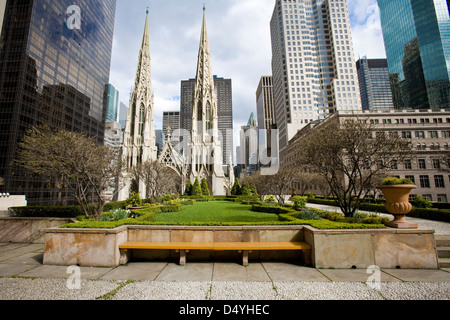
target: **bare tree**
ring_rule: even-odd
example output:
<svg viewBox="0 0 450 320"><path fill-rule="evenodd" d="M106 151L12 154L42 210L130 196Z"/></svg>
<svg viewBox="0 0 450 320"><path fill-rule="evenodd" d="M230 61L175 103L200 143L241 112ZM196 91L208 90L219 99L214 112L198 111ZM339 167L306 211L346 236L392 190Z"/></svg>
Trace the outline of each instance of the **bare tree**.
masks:
<svg viewBox="0 0 450 320"><path fill-rule="evenodd" d="M250 183L254 184L260 196L274 195L276 199L280 205L285 205L285 196L290 195L292 190L292 187L300 181L301 179L300 171L296 168L284 168L279 170L277 174L273 175L261 175L259 171L253 176L248 178Z"/></svg>
<svg viewBox="0 0 450 320"><path fill-rule="evenodd" d="M145 197L154 201L159 197L169 194L178 194L181 187L181 177L173 170L165 166L158 161L148 161L144 163L136 166L132 169L132 175L136 181L142 181L146 188L146 192Z"/></svg>
<svg viewBox="0 0 450 320"><path fill-rule="evenodd" d="M398 162L402 162L411 152L411 145L409 140L403 139L397 135L376 131L372 125L360 119L350 119L340 123L338 117L336 120L323 123L307 133L303 138L299 147L302 151L300 160L302 164L308 165L312 168L326 180L332 193L337 199L340 207L346 216L353 216L365 195L373 190L376 179L385 174Z"/></svg>
<svg viewBox="0 0 450 320"><path fill-rule="evenodd" d="M15 163L23 167L34 174L45 176L53 180L58 185L67 187L84 211L87 218L99 219L102 213L105 202L103 193L109 181L121 172L120 161L116 159L112 150L105 146L96 144L94 140L85 134L63 131L53 131L46 128L33 128L27 132L19 146L18 157Z"/></svg>
<svg viewBox="0 0 450 320"><path fill-rule="evenodd" d="M301 180L300 171L294 167L284 168L280 169L276 175L271 176L271 185L270 187L273 194L280 205L284 206L285 202L285 196L291 194L292 188L297 183Z"/></svg>

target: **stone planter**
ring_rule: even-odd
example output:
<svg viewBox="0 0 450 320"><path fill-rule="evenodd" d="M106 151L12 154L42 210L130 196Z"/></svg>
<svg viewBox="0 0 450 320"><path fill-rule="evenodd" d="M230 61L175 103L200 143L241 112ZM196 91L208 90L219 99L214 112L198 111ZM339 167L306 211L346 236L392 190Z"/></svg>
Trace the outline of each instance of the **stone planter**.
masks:
<svg viewBox="0 0 450 320"><path fill-rule="evenodd" d="M394 216L394 220L390 222L385 223L386 226L394 228L403 229L417 229L418 225L414 223L407 222L404 217L412 210L412 206L409 202L409 195L412 189L416 189L416 185L384 185L379 187L379 188L383 193L386 200L385 207L388 212Z"/></svg>

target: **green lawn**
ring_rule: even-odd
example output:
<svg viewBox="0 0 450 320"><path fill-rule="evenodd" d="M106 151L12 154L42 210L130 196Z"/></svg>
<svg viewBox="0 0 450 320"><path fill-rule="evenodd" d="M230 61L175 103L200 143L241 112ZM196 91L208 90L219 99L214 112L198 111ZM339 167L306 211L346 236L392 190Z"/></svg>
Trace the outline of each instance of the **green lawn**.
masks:
<svg viewBox="0 0 450 320"><path fill-rule="evenodd" d="M129 218L117 221L106 221L108 222L87 220L75 223L70 223L60 227L63 228L113 228L124 225L180 225L203 226L234 226L238 225L242 226L263 225L308 225L320 229L360 229L385 228L384 225L338 222L327 220L301 220L290 214L276 214L252 211L252 206L235 202L223 201L211 201L209 202L197 202L193 205L184 205L182 211L174 212L159 213L154 215L155 220L142 220Z"/></svg>
<svg viewBox="0 0 450 320"><path fill-rule="evenodd" d="M180 223L210 224L214 223L215 224L235 222L257 223L278 222L278 216L275 214L255 212L251 211L252 205L243 205L239 203L224 201L213 201L211 202L198 202L194 205L185 205L183 211L179 212L163 213L157 215L156 222L161 223L175 224Z"/></svg>

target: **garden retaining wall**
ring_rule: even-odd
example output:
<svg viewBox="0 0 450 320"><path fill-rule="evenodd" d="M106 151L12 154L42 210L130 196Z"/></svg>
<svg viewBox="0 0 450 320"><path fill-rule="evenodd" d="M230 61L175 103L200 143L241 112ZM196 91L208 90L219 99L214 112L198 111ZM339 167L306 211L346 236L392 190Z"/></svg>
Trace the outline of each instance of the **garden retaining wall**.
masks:
<svg viewBox="0 0 450 320"><path fill-rule="evenodd" d="M0 219L0 243L29 243L44 244L45 242L46 229L63 225L74 221L73 219L63 218L23 218L5 217Z"/></svg>
<svg viewBox="0 0 450 320"><path fill-rule="evenodd" d="M391 229L357 230L319 230L308 226L238 227L191 227L159 226L123 226L112 230L94 229L71 229L51 228L46 230L46 241L44 255L44 264L55 265L69 265L114 267L136 259L175 261L180 257L175 251L140 250L131 250L125 253L118 249L118 246L128 241L137 242L153 241L158 242L178 242L182 241L203 242L240 242L303 241L311 245L313 250L302 253L300 258L298 252L253 252L249 257L249 261L270 260L293 260L315 268L366 268L373 265L383 268L417 268L438 269L434 230L405 230ZM190 251L187 261L223 260L239 261L242 255L232 252L212 252Z"/></svg>

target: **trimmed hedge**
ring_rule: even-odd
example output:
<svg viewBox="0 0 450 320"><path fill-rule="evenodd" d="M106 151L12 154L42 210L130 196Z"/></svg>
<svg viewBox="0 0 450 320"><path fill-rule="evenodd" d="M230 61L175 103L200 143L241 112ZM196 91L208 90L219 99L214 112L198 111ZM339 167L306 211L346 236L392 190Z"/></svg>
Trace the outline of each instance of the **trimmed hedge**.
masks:
<svg viewBox="0 0 450 320"><path fill-rule="evenodd" d="M338 222L327 220L301 220L296 218L291 214L280 214L279 217L281 221L288 221L297 225L308 225L314 228L321 229L332 229L330 230L337 229L383 229L387 228L383 225L377 224L349 223L345 222Z"/></svg>
<svg viewBox="0 0 450 320"><path fill-rule="evenodd" d="M9 214L11 217L42 218L76 218L77 216L84 215L84 212L80 206L28 206L26 207L17 207L9 208Z"/></svg>
<svg viewBox="0 0 450 320"><path fill-rule="evenodd" d="M160 212L164 213L167 212L178 212L183 210L183 205L180 203L170 203L172 204L167 204L160 207Z"/></svg>
<svg viewBox="0 0 450 320"><path fill-rule="evenodd" d="M254 204L251 210L255 212L260 212L276 214L287 214L293 212L292 210L284 207L276 206L266 206L262 205Z"/></svg>
<svg viewBox="0 0 450 320"><path fill-rule="evenodd" d="M412 217L429 220L445 222L450 222L450 209L437 209L419 208L413 207L413 210L407 216ZM384 204L363 203L359 206L359 210L372 212L389 214L385 208ZM333 206L337 206L336 200L320 199L308 199L308 203L314 203Z"/></svg>

